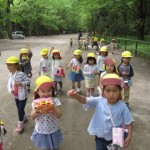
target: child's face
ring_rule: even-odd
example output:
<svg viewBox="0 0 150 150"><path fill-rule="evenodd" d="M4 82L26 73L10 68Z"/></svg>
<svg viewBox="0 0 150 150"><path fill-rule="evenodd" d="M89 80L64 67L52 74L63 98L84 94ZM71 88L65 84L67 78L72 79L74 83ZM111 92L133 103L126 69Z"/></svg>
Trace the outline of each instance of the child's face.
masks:
<svg viewBox="0 0 150 150"><path fill-rule="evenodd" d="M46 54L47 55L43 55L41 56L45 59L48 59L48 55Z"/></svg>
<svg viewBox="0 0 150 150"><path fill-rule="evenodd" d="M40 89L39 88L38 93L41 99L42 98L52 97L52 87L47 87L49 88Z"/></svg>
<svg viewBox="0 0 150 150"><path fill-rule="evenodd" d="M54 58L57 59L59 59L60 55L58 54L54 54Z"/></svg>
<svg viewBox="0 0 150 150"><path fill-rule="evenodd" d="M106 55L106 51L101 51L101 55L104 56Z"/></svg>
<svg viewBox="0 0 150 150"><path fill-rule="evenodd" d="M121 90L120 92L120 90L118 86L114 85L106 85L103 91L104 92L104 96L105 96L109 104L113 104L117 102L119 98Z"/></svg>
<svg viewBox="0 0 150 150"><path fill-rule="evenodd" d="M109 73L113 73L115 68L116 67L112 64L107 64L106 67L106 71Z"/></svg>
<svg viewBox="0 0 150 150"><path fill-rule="evenodd" d="M123 62L127 64L131 61L131 57L124 57L123 60Z"/></svg>
<svg viewBox="0 0 150 150"><path fill-rule="evenodd" d="M80 55L74 55L74 56L78 61L80 59Z"/></svg>
<svg viewBox="0 0 150 150"><path fill-rule="evenodd" d="M18 66L17 64L7 64L7 67L9 71L13 73L17 70Z"/></svg>
<svg viewBox="0 0 150 150"><path fill-rule="evenodd" d="M27 57L29 55L27 53L23 53L22 56L23 57Z"/></svg>
<svg viewBox="0 0 150 150"><path fill-rule="evenodd" d="M94 60L88 60L88 63L91 67L94 63Z"/></svg>

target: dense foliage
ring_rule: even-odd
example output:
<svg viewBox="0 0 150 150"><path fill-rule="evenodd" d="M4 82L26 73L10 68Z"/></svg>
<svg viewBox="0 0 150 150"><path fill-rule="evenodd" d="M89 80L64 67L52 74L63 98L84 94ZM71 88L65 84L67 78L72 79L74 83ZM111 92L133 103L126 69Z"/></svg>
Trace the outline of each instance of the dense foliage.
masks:
<svg viewBox="0 0 150 150"><path fill-rule="evenodd" d="M148 19L150 15L150 4L149 0L110 0L108 1L102 0L44 0L0 0L0 37L8 35L11 39L11 32L15 30L23 30L26 35L33 35L48 34L48 35L60 33L64 31L68 33L76 32L80 30L83 31L92 31L95 33L100 33L100 34L117 36L122 35L136 35L138 39L143 40L145 35L150 33L150 20Z"/></svg>

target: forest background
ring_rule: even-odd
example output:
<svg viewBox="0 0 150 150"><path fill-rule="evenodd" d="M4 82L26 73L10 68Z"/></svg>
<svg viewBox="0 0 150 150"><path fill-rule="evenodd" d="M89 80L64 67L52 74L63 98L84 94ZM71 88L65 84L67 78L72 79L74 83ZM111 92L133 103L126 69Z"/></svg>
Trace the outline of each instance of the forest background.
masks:
<svg viewBox="0 0 150 150"><path fill-rule="evenodd" d="M12 31L20 30L24 32L26 36L37 35L35 36L45 35L61 34L64 30L66 34L67 33L75 33L79 31L86 32L90 32L102 35L109 36L118 36L122 37L134 36L136 39L141 40L150 39L146 37L150 36L150 1L148 0L94 0L32 0L0 0L0 37L3 38L7 37L11 39L11 35Z"/></svg>

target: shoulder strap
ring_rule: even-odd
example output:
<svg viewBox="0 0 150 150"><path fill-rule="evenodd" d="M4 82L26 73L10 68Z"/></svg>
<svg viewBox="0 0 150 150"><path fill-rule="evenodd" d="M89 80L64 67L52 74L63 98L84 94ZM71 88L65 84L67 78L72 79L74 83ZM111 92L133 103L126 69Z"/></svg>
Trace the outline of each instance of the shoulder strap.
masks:
<svg viewBox="0 0 150 150"><path fill-rule="evenodd" d="M108 109L111 120L112 123L115 128L116 128L115 124L113 120L112 114L109 108L108 103L107 105L107 109Z"/></svg>

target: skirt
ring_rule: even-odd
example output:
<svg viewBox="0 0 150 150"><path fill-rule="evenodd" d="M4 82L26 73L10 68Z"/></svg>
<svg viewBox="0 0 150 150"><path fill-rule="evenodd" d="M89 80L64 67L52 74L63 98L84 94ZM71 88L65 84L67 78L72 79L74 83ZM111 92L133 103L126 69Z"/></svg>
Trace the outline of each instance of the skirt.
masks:
<svg viewBox="0 0 150 150"><path fill-rule="evenodd" d="M36 146L42 149L58 149L58 147L60 143L63 139L63 136L60 129L57 130L57 131L51 134L41 134L34 130L33 134L32 132L31 140L35 145Z"/></svg>
<svg viewBox="0 0 150 150"><path fill-rule="evenodd" d="M80 69L79 73L74 73L76 72L71 71L69 75L69 80L73 81L74 82L79 82L85 79L84 78L84 77L81 70Z"/></svg>
<svg viewBox="0 0 150 150"><path fill-rule="evenodd" d="M85 87L88 88L95 88L96 87L98 83L97 82L97 78L96 78L89 80L85 80Z"/></svg>

